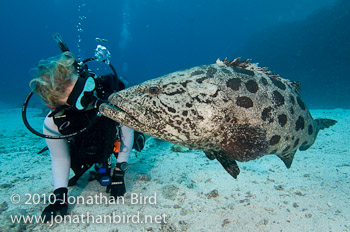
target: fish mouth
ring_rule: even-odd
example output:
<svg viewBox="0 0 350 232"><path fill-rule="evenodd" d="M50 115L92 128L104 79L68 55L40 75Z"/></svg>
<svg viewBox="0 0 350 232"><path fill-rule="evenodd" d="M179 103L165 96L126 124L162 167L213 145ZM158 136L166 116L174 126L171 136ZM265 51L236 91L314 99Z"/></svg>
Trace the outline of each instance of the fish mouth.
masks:
<svg viewBox="0 0 350 232"><path fill-rule="evenodd" d="M110 104L102 104L99 109L102 115L103 115L124 125L136 130L140 130L144 128L152 128L155 124L156 120L159 125L159 118L156 114L144 107L137 103L124 98L117 93L110 95L109 99Z"/></svg>

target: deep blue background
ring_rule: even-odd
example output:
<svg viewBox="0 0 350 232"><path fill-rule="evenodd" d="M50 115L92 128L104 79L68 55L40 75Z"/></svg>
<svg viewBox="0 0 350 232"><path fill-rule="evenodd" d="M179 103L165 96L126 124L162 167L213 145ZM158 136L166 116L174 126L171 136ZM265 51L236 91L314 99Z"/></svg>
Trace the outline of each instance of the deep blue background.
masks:
<svg viewBox="0 0 350 232"><path fill-rule="evenodd" d="M220 0L214 1L192 0L79 0L75 1L63 0L49 0L21 1L16 0L3 3L0 11L1 33L1 69L0 102L7 102L17 106L21 105L30 88L28 84L31 79L30 71L39 60L59 54L59 50L52 37L52 33L59 32L77 57L78 34L82 37L80 54L84 59L92 55L97 44L95 37L108 39L106 45L112 53L112 61L119 73L135 83L160 76L170 72L198 65L213 63L219 58L243 56L268 67L285 78L300 81L302 85L302 95L309 108L333 108L337 107L350 108L349 94L350 42L350 0L246 0ZM84 32L78 32L79 23ZM81 20L78 16L85 16L87 20Z"/></svg>

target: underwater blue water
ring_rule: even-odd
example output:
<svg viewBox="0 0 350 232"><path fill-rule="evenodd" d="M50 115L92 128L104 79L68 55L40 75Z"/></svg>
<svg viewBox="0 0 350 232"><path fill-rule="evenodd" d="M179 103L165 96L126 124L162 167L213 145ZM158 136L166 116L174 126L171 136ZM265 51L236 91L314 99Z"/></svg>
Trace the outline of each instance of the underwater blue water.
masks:
<svg viewBox="0 0 350 232"><path fill-rule="evenodd" d="M29 91L28 83L31 79L30 70L38 61L61 53L52 37L52 33L59 32L73 53L84 58L92 56L97 44L102 44L94 39L101 38L109 40L104 45L108 47L112 54L112 62L117 69L118 73L134 83L139 83L177 70L215 62L217 58L236 57L250 58L286 78L302 82L302 95L309 108L350 108L349 94L350 84L348 71L350 66L350 12L350 2L346 0L252 0L248 1L228 0L209 1L197 0L114 0L97 1L87 0L21 1L15 0L3 2L0 10L1 32L1 69L0 101L20 106ZM78 38L82 39L79 44L81 51L78 51Z"/></svg>

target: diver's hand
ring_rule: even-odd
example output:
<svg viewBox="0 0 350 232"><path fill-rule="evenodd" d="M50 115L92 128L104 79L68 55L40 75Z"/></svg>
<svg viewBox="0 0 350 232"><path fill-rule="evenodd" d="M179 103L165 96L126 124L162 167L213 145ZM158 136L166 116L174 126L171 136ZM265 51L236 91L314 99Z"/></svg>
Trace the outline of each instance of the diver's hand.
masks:
<svg viewBox="0 0 350 232"><path fill-rule="evenodd" d="M67 195L68 189L66 188L59 188L53 191L54 196L51 196L50 201L51 203L46 207L42 213L41 217L42 217L44 222L47 222L51 220L56 216L58 211L59 211L60 215L63 216L67 214L68 208Z"/></svg>
<svg viewBox="0 0 350 232"><path fill-rule="evenodd" d="M89 106L93 106L95 108L99 108L99 106L103 103L108 103L108 100L106 100L99 98L93 93L89 92L84 94L84 98L81 101L84 108L85 109L89 108Z"/></svg>
<svg viewBox="0 0 350 232"><path fill-rule="evenodd" d="M110 190L111 194L110 195L116 198L125 194L126 190L124 180L124 174L125 172L121 170L114 170L112 177L112 182L110 186Z"/></svg>

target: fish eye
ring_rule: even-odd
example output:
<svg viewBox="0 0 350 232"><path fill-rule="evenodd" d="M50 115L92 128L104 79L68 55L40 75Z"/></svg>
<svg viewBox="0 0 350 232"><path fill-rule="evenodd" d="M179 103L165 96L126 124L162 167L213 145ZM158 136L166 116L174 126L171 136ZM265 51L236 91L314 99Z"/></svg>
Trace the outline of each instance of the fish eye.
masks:
<svg viewBox="0 0 350 232"><path fill-rule="evenodd" d="M150 87L148 91L150 93L148 94L154 95L158 95L160 93L160 89L157 87Z"/></svg>

